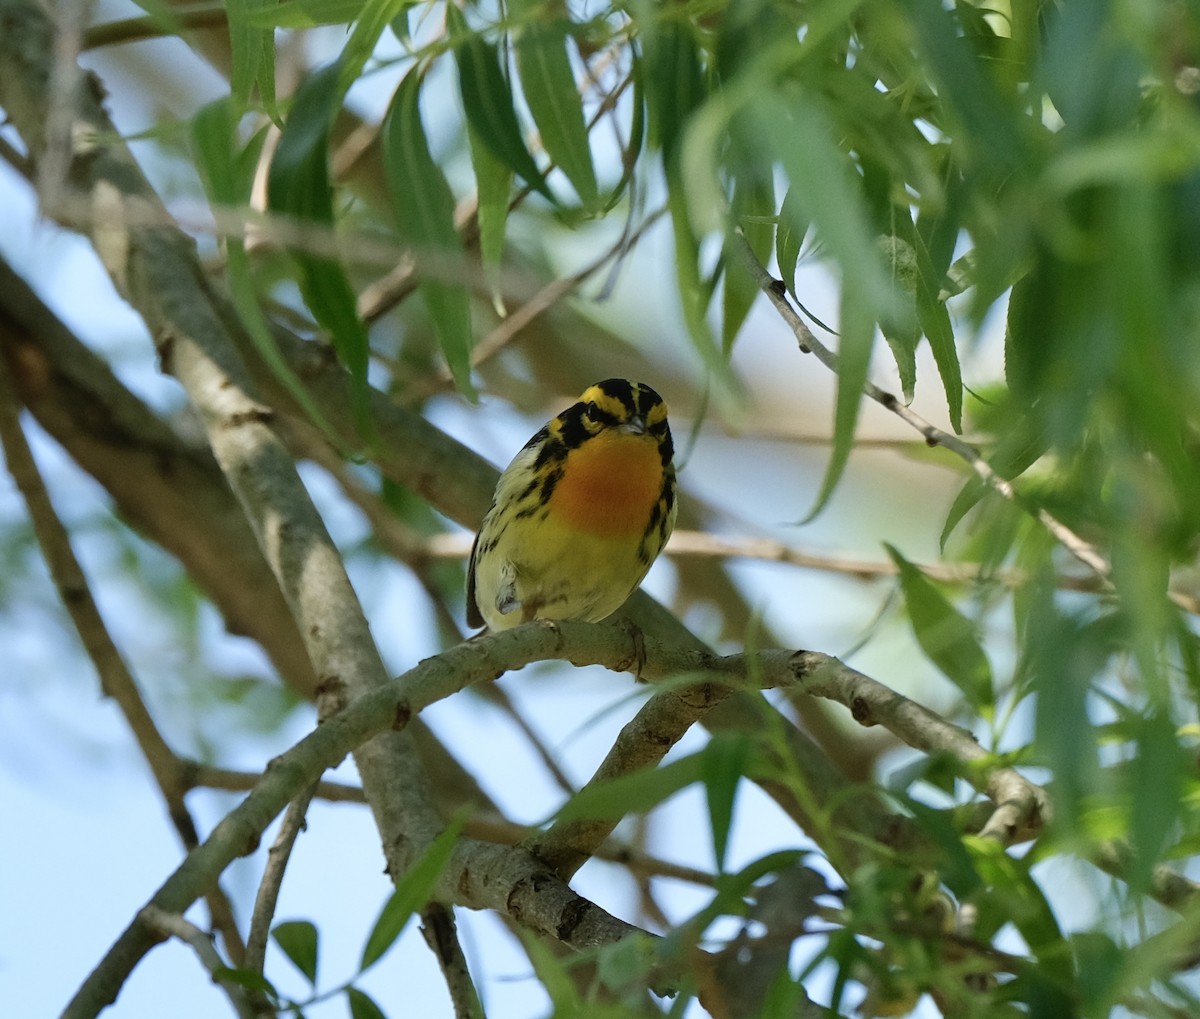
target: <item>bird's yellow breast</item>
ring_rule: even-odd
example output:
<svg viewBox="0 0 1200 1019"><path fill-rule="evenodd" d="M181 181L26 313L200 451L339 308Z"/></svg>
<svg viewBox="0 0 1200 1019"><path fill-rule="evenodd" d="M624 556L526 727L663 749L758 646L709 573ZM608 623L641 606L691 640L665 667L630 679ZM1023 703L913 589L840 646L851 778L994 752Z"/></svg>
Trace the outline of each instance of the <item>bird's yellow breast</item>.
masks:
<svg viewBox="0 0 1200 1019"><path fill-rule="evenodd" d="M596 435L569 452L563 473L549 499L549 509L555 519L580 531L611 538L640 537L646 526L651 511L661 493L663 472L661 454L653 437L610 429Z"/></svg>

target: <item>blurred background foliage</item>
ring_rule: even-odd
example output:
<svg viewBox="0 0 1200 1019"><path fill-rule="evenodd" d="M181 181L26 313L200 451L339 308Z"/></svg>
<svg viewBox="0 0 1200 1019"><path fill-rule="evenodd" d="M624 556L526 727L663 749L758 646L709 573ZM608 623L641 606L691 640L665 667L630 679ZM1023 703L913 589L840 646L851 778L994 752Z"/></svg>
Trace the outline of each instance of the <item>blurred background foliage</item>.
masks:
<svg viewBox="0 0 1200 1019"><path fill-rule="evenodd" d="M255 357L289 409L288 433L395 671L462 638L462 558L487 496L457 494L448 478L480 469L443 451L423 487L381 453L372 389L501 465L535 427L593 380L618 374L647 380L668 398L682 467L684 541L655 569L649 587L701 637L720 648L808 647L831 652L969 728L990 752L1045 784L1054 810L1007 850L979 837L978 796L948 753L915 754L808 699L771 698L786 720L811 732L854 792L909 820L938 854L919 863L868 831L786 828L741 777L759 778L775 722L735 743L686 740L671 778L639 777L638 810L647 811L687 786L708 790L683 830L714 833L711 846L632 819L619 833L643 849L717 871L705 895L677 898L644 875L595 877L596 896L627 894L644 927L764 957L765 1015L792 1014L798 986L840 1013L1051 1017L1200 1014L1194 977L1200 901L1189 880L1196 841L1200 471L1200 321L1200 5L1187 0L691 0L687 2L450 4L393 0L59 5L57 26L104 82L113 118L226 292ZM122 509L37 433L41 458L118 642L132 657L157 722L181 755L254 771L307 725L311 676L274 674L279 661L223 633L217 606L179 563L120 519ZM539 822L563 800L553 780L534 794L476 744L500 714L526 741L527 769L562 768L567 792L584 780L632 707L627 688L598 685L571 700L572 675L545 666L430 719L445 746L515 822ZM0 618L21 711L42 714L33 674L71 672L70 690L87 689L21 512L10 502L0 532ZM4 256L192 447L199 432L132 323L105 338L63 292L73 284L48 250L3 247ZM689 996L650 1005L641 958L609 952L592 982L564 980L564 963L526 937L521 944L541 986L517 1014L685 1014ZM832 373L805 354L761 293L753 262L765 264L837 360ZM350 434L280 328L329 347L349 380ZM49 187L27 138L0 126L9 190L26 204ZM317 928L288 926L276 941L314 981ZM888 411L911 403L941 431L921 433ZM379 1008L357 987L344 996L355 1017ZM51 731L88 729L59 709ZM848 836L866 847L851 860L834 848ZM896 399L863 400L872 380Z"/></svg>

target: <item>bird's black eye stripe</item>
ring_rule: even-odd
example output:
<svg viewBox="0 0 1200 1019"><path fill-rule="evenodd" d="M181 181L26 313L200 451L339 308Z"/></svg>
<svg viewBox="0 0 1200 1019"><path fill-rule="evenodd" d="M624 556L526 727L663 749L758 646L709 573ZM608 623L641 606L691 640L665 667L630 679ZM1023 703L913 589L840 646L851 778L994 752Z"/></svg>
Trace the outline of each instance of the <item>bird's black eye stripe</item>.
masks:
<svg viewBox="0 0 1200 1019"><path fill-rule="evenodd" d="M619 420L617 416L602 408L597 404L593 402L588 404L586 410L586 414L590 421L596 424L606 426L613 426L618 424Z"/></svg>

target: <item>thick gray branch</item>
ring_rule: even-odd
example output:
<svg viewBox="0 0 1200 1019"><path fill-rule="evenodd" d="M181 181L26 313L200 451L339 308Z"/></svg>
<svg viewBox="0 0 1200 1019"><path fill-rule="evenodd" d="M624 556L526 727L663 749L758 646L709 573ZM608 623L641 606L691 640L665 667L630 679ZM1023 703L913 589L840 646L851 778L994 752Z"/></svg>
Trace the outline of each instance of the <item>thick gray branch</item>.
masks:
<svg viewBox="0 0 1200 1019"><path fill-rule="evenodd" d="M257 398L230 331L226 306L204 275L191 241L174 226L101 106L94 83L74 68L54 68L54 30L40 7L27 0L0 0L0 100L25 140L36 166L43 153L64 144L71 207L80 199L93 213L82 221L117 288L141 314L157 344L164 367L179 379L203 420L214 455L245 512L296 621L320 684L358 697L386 683L386 674L339 556L305 490L287 450L270 427L273 412ZM355 750L365 792L375 815L392 874L398 879L441 826L410 736L386 732ZM90 995L78 1004L87 1015L113 999L121 985L89 981ZM62 109L48 109L52 69L67 83ZM67 136L47 139L44 131L52 112L67 117Z"/></svg>

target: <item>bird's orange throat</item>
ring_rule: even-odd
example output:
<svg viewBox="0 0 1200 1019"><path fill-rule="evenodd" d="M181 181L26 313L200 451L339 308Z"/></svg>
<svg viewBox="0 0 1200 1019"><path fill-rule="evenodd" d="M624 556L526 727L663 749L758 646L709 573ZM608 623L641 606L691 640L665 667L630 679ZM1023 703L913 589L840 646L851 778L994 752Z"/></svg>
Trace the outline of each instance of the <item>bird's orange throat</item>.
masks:
<svg viewBox="0 0 1200 1019"><path fill-rule="evenodd" d="M650 436L610 430L594 436L569 453L563 474L555 486L550 501L550 510L555 518L578 531L608 537L640 537L648 522L650 513L661 492L663 466L657 442Z"/></svg>

